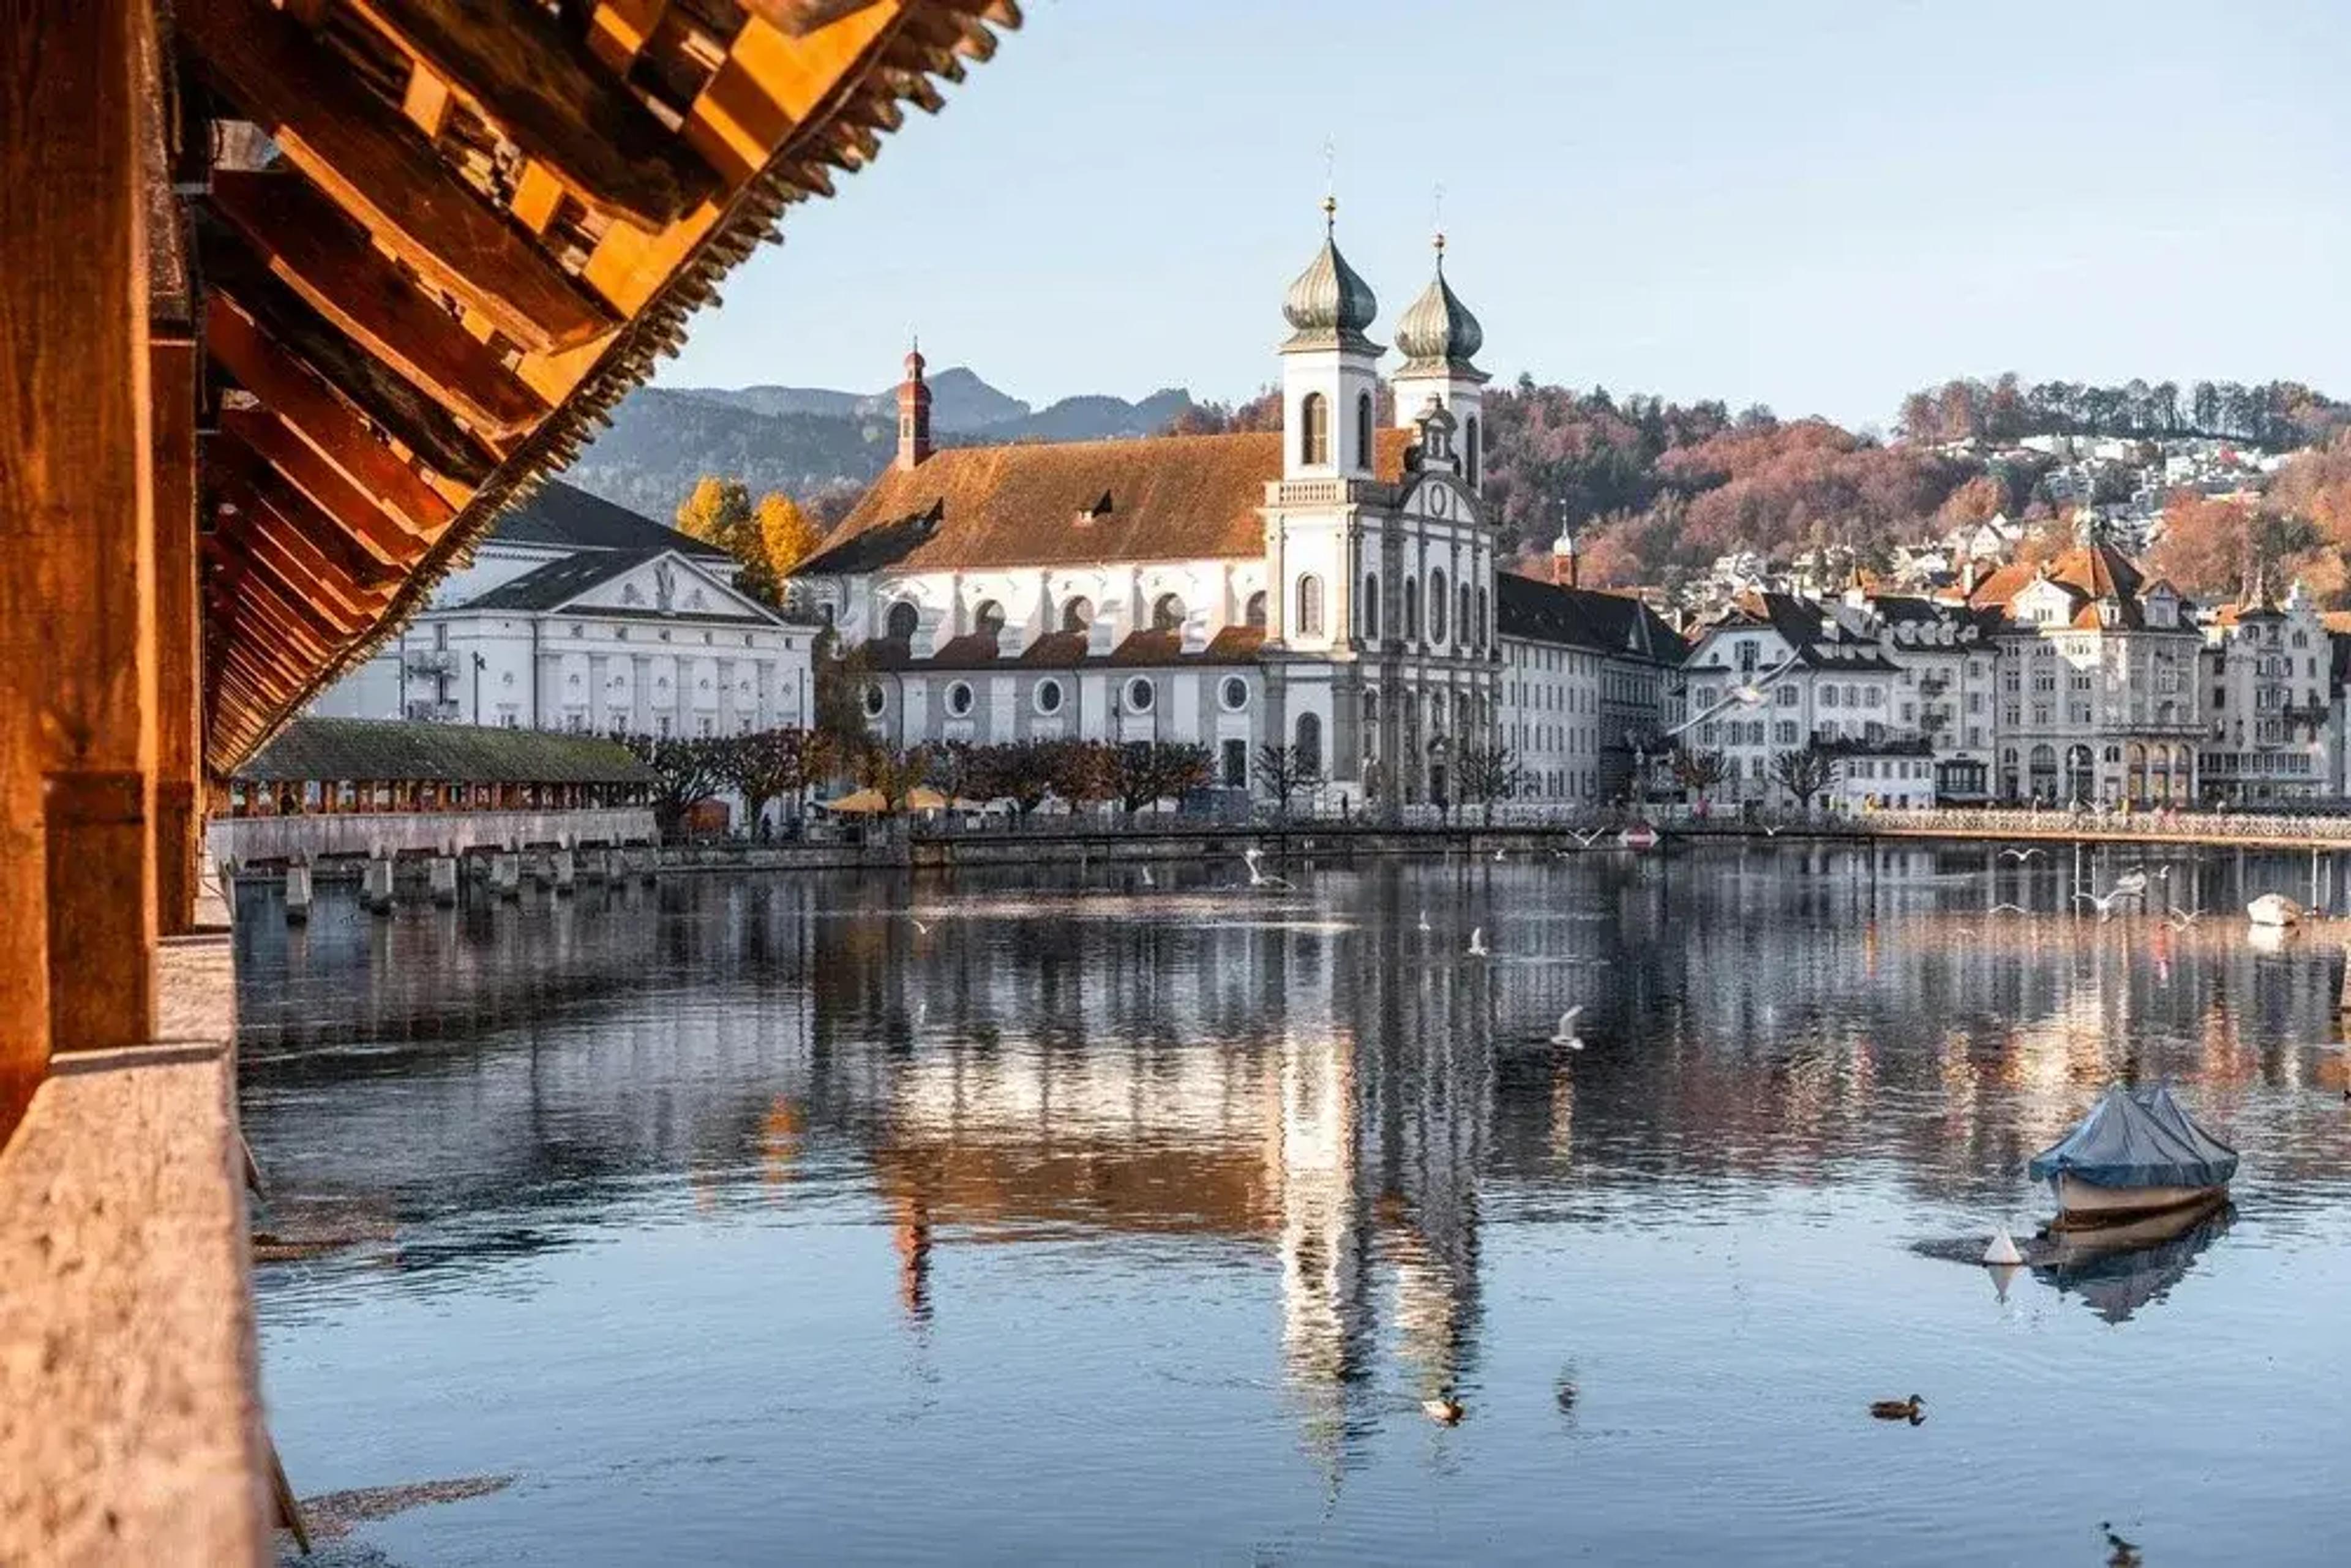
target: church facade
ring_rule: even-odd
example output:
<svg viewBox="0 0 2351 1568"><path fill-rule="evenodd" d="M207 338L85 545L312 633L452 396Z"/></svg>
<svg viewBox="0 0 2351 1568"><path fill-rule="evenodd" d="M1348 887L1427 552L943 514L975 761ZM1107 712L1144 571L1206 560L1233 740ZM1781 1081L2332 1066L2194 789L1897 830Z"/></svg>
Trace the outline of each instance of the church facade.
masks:
<svg viewBox="0 0 2351 1568"><path fill-rule="evenodd" d="M897 745L1058 738L1197 743L1209 748L1223 786L1256 789L1262 747L1288 746L1320 777L1323 805L1410 806L1460 799L1463 755L1542 735L1546 767L1522 774L1521 794L1567 800L1601 800L1610 778L1584 740L1602 732L1596 695L1588 723L1562 706L1531 722L1508 705L1540 684L1505 670L1588 671L1595 692L1604 686L1601 649L1582 660L1506 651L1527 593L1599 600L1568 586L1527 580L1505 599L1499 591L1496 538L1483 501L1482 328L1446 282L1440 237L1436 277L1397 323L1393 419L1377 418L1382 346L1370 339L1377 301L1335 246L1327 204L1324 243L1285 296L1280 431L1065 444L934 449L921 354L909 354L901 388L898 456L794 583L864 665L863 707L873 732ZM1583 633L1589 617L1520 614L1520 642ZM1660 673L1675 666L1679 649L1633 652Z"/></svg>

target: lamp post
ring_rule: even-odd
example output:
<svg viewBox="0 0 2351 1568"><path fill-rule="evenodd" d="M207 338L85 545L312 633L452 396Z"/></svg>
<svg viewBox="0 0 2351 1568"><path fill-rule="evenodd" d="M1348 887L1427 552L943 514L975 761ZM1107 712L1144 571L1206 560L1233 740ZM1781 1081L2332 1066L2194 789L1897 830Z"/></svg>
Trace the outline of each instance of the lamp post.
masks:
<svg viewBox="0 0 2351 1568"><path fill-rule="evenodd" d="M1431 739L1427 749L1433 772L1444 788L1432 790L1440 811L1440 826L1448 824L1452 780L1448 775L1441 772L1446 768L1450 747L1446 737L1440 733Z"/></svg>
<svg viewBox="0 0 2351 1568"><path fill-rule="evenodd" d="M473 674L471 723L477 727L482 723L479 706L479 688L482 671L486 667L486 659L476 650L470 653Z"/></svg>

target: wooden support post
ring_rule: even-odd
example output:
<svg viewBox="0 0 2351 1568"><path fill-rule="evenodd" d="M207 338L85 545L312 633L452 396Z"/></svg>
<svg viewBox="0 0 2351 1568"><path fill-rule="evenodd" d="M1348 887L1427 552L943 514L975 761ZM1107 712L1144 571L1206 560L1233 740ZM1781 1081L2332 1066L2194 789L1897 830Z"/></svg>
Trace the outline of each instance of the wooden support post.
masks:
<svg viewBox="0 0 2351 1568"><path fill-rule="evenodd" d="M0 45L0 248L9 277L0 294L0 1128L7 1128L45 1072L51 1050L131 1045L152 1034L156 906L147 834L155 751L149 343L141 128L152 90L152 7L142 0L10 0Z"/></svg>
<svg viewBox="0 0 2351 1568"><path fill-rule="evenodd" d="M202 649L194 445L197 348L192 335L151 342L153 380L157 687L157 745L153 851L159 928L164 936L184 933L193 925L203 841L202 780Z"/></svg>

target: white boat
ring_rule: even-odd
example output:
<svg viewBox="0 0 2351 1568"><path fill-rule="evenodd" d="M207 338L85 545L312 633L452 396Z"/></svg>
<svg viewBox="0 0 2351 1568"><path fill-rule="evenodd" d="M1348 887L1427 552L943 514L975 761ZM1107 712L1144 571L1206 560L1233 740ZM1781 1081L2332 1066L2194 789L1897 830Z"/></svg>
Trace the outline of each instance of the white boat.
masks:
<svg viewBox="0 0 2351 1568"><path fill-rule="evenodd" d="M2035 1156L2028 1166L2032 1179L2050 1182L2059 1207L2058 1227L2094 1226L2212 1202L2224 1195L2240 1162L2237 1153L2194 1122L2164 1086L2136 1090L2111 1088L2064 1140Z"/></svg>
<svg viewBox="0 0 2351 1568"><path fill-rule="evenodd" d="M1646 823L1639 823L1619 833L1619 843L1625 848L1638 851L1646 851L1656 848L1661 839L1656 829Z"/></svg>
<svg viewBox="0 0 2351 1568"><path fill-rule="evenodd" d="M2247 917L2254 926L2282 928L2296 925L2304 918L2304 911L2295 901L2280 894L2269 893L2253 899L2246 907Z"/></svg>

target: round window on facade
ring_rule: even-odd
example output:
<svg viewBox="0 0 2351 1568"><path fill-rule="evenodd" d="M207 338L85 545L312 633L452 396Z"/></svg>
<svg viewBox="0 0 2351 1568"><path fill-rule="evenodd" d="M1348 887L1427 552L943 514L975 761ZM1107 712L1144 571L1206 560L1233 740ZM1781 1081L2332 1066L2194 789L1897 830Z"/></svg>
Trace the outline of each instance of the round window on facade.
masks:
<svg viewBox="0 0 2351 1568"><path fill-rule="evenodd" d="M883 712L887 702L883 691L878 685L869 685L864 690L862 701L863 711L870 717L879 717Z"/></svg>
<svg viewBox="0 0 2351 1568"><path fill-rule="evenodd" d="M1249 695L1248 683L1239 676L1228 676L1222 684L1220 695L1222 705L1227 711L1237 712L1243 711L1248 706Z"/></svg>
<svg viewBox="0 0 2351 1568"><path fill-rule="evenodd" d="M1062 704L1063 691L1059 680L1048 679L1040 682L1035 689L1033 701L1037 713L1048 715L1057 713Z"/></svg>
<svg viewBox="0 0 2351 1568"><path fill-rule="evenodd" d="M957 682L949 686L946 695L946 703L949 713L956 717L966 716L970 713L974 705L974 693L968 683Z"/></svg>
<svg viewBox="0 0 2351 1568"><path fill-rule="evenodd" d="M1146 713L1152 710L1155 696L1155 687L1149 678L1138 677L1131 681L1126 689L1126 702L1130 710L1138 713Z"/></svg>

